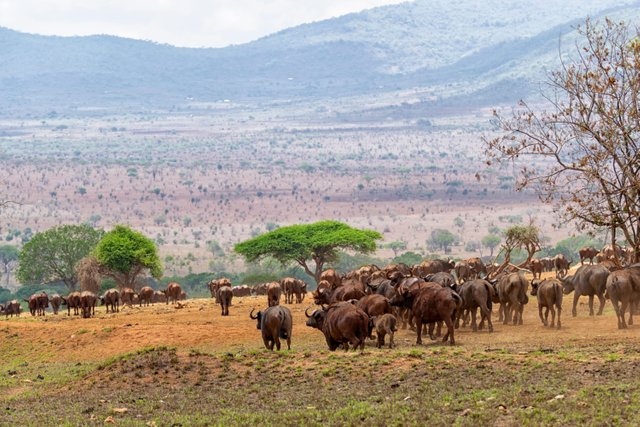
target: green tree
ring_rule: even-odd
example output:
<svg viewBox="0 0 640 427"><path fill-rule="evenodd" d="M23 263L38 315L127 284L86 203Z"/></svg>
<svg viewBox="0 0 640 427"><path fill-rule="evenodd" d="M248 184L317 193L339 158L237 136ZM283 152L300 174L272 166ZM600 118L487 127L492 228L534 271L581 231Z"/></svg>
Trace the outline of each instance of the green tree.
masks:
<svg viewBox="0 0 640 427"><path fill-rule="evenodd" d="M500 244L501 240L502 240L500 236L494 234L491 234L484 236L481 241L482 245L490 250L490 257L493 257L493 253L495 248Z"/></svg>
<svg viewBox="0 0 640 427"><path fill-rule="evenodd" d="M431 236L427 242L427 243L430 248L443 250L445 253L449 253L451 245L455 242L456 238L450 231L443 229L436 229L432 231Z"/></svg>
<svg viewBox="0 0 640 427"><path fill-rule="evenodd" d="M415 252L409 251L404 253L399 256L394 257L390 262L394 264L403 263L409 265L413 265L418 264L422 261L423 257L419 254Z"/></svg>
<svg viewBox="0 0 640 427"><path fill-rule="evenodd" d="M392 250L394 254L394 257L397 257L399 251L408 249L407 248L407 242L405 241L400 240L398 241L394 241L386 244L382 247L388 248Z"/></svg>
<svg viewBox="0 0 640 427"><path fill-rule="evenodd" d="M131 230L128 226L117 225L113 230L105 234L96 247L93 253L101 267L101 273L114 279L120 288L128 287L133 288L136 278L142 274L148 272L158 280L162 275L162 265L157 252L157 248L153 240L136 231Z"/></svg>
<svg viewBox="0 0 640 427"><path fill-rule="evenodd" d="M511 263L511 256L519 251L526 251L527 255L526 260L520 263L517 267L522 268L528 265L535 253L541 250L540 239L540 231L532 222L527 226L515 225L506 229L504 233L505 237L505 241L502 246L500 253L504 255L504 260L500 266L494 274L494 277L501 272Z"/></svg>
<svg viewBox="0 0 640 427"><path fill-rule="evenodd" d="M80 225L63 225L36 234L23 247L19 255L19 264L16 273L17 280L23 284L32 283L48 283L62 281L70 291L75 290L78 279L75 269L76 263L89 254L96 246L104 234L103 230L97 230L86 224Z"/></svg>
<svg viewBox="0 0 640 427"><path fill-rule="evenodd" d="M0 245L0 264L2 267L2 273L5 277L5 286L8 287L11 274L16 265L19 258L19 253L18 249L14 246L10 245Z"/></svg>
<svg viewBox="0 0 640 427"><path fill-rule="evenodd" d="M284 265L294 262L300 265L304 271L318 282L324 266L327 262L335 262L338 258L338 250L350 250L366 254L373 252L376 248L376 241L382 238L381 234L372 230L364 230L356 229L337 221L321 221L315 223L282 227L254 238L235 245L234 250L245 258L249 262L254 262L266 257L272 257ZM310 261L312 261L315 269L311 269Z"/></svg>

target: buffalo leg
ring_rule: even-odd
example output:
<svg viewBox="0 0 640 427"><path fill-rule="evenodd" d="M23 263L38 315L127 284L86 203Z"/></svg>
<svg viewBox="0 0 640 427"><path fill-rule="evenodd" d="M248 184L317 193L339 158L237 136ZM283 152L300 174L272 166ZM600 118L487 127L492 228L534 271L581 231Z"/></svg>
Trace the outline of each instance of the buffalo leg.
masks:
<svg viewBox="0 0 640 427"><path fill-rule="evenodd" d="M451 345L455 345L454 332L453 324L452 322L452 318L450 317L445 317L444 323L445 322L447 328L447 332L444 338L443 337L443 342L446 342L448 337L450 344Z"/></svg>
<svg viewBox="0 0 640 427"><path fill-rule="evenodd" d="M542 305L538 305L539 317L545 327L546 325L547 327L547 323L544 317L543 316L543 307Z"/></svg>
<svg viewBox="0 0 640 427"><path fill-rule="evenodd" d="M597 315L602 315L603 313L604 308L605 304L605 299L603 294L597 294L597 296L599 300L600 306L599 304L599 309ZM631 310L631 307L630 308Z"/></svg>
<svg viewBox="0 0 640 427"><path fill-rule="evenodd" d="M555 319L556 315L555 310L553 306L553 305L549 307L549 309L551 313L552 318L551 322L550 327L555 327Z"/></svg>
<svg viewBox="0 0 640 427"><path fill-rule="evenodd" d="M474 309L470 309L472 322L471 323L472 329L475 333L478 330L476 318L477 314L477 308L472 308Z"/></svg>
<svg viewBox="0 0 640 427"><path fill-rule="evenodd" d="M416 330L417 332L417 339L416 344L418 345L422 344L422 320L420 319L416 319L417 326L418 326Z"/></svg>
<svg viewBox="0 0 640 427"><path fill-rule="evenodd" d="M574 297L572 311L572 316L575 317L577 316L577 306L580 295L578 292L574 292Z"/></svg>

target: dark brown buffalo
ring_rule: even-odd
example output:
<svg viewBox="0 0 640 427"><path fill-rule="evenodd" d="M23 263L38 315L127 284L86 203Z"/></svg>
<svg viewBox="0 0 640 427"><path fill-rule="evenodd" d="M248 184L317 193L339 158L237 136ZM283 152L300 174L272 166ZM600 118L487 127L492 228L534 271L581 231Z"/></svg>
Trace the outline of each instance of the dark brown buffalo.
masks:
<svg viewBox="0 0 640 427"><path fill-rule="evenodd" d="M487 277L487 269L485 265L481 259L477 257L473 257L466 260L467 263L471 269L472 278L476 279L480 277Z"/></svg>
<svg viewBox="0 0 640 427"><path fill-rule="evenodd" d="M282 290L281 285L277 282L272 282L267 285L267 293L268 305L269 307L276 306L280 304L280 299L282 294Z"/></svg>
<svg viewBox="0 0 640 427"><path fill-rule="evenodd" d="M106 306L106 311L108 314L111 309L111 313L119 312L119 300L120 294L117 289L108 289L100 299L102 305Z"/></svg>
<svg viewBox="0 0 640 427"><path fill-rule="evenodd" d="M539 316L544 326L549 326L553 328L555 325L556 309L558 314L557 319L557 329L561 329L561 319L563 292L562 289L562 282L555 278L547 278L541 282L538 280L533 280L531 283L532 288L531 293L532 296L537 296ZM550 326L548 320L549 312L551 312L552 318ZM545 308L545 312L543 317L543 308Z"/></svg>
<svg viewBox="0 0 640 427"><path fill-rule="evenodd" d="M226 278L221 278L219 279L214 279L209 282L208 285L211 295L212 298L217 298L217 292L220 287L225 286L232 286L230 279ZM216 300L216 304L220 302Z"/></svg>
<svg viewBox="0 0 640 427"><path fill-rule="evenodd" d="M456 263L454 270L457 278L457 282L460 284L468 280L472 277L472 270L470 265L465 261L460 261Z"/></svg>
<svg viewBox="0 0 640 427"><path fill-rule="evenodd" d="M31 295L28 299L24 299L24 301L28 303L28 307L30 312L32 316L36 316L38 309L38 299L36 295Z"/></svg>
<svg viewBox="0 0 640 427"><path fill-rule="evenodd" d="M606 280L610 273L605 267L598 265L584 265L579 267L575 274L561 279L563 286L563 293L568 294L574 291L574 297L572 309L572 315L577 317L577 306L580 295L587 295L589 298L589 307L590 311L589 315L594 315L594 311L593 306L594 296L598 297L600 305L597 315L601 315L603 311L605 302L604 294L606 289Z"/></svg>
<svg viewBox="0 0 640 427"><path fill-rule="evenodd" d="M499 313L499 320L503 320L503 324L508 324L513 318L513 324L523 324L523 313L524 307L528 302L527 292L529 284L528 280L524 276L524 274L515 272L517 273L505 273L500 275L496 278L495 289L498 301L501 305Z"/></svg>
<svg viewBox="0 0 640 427"><path fill-rule="evenodd" d="M570 267L571 261L566 258L563 254L557 254L554 258L554 266L556 270L556 277L565 277Z"/></svg>
<svg viewBox="0 0 640 427"><path fill-rule="evenodd" d="M78 315L79 314L80 304L80 292L71 292L65 299L63 296L62 300L63 304L66 304L68 309L68 316L70 316L70 311L72 307L74 310L74 315Z"/></svg>
<svg viewBox="0 0 640 427"><path fill-rule="evenodd" d="M544 265L541 259L538 259L535 258L531 259L528 266L532 273L533 277L533 279L540 279L541 275L544 270Z"/></svg>
<svg viewBox="0 0 640 427"><path fill-rule="evenodd" d="M452 260L443 260L438 259L434 260L425 260L420 263L412 268L412 276L419 277L423 278L430 274L434 274L440 272L449 272L455 268L455 262Z"/></svg>
<svg viewBox="0 0 640 427"><path fill-rule="evenodd" d="M362 351L368 334L369 324L369 317L363 311L352 304L345 302L330 305L326 308L315 310L310 316L305 309L305 314L308 318L306 325L321 330L323 333L330 351L335 351L339 345L343 345L344 349L349 350L349 343L355 351L359 346Z"/></svg>
<svg viewBox="0 0 640 427"><path fill-rule="evenodd" d="M367 284L370 294L377 294L382 295L390 299L394 296L396 292L392 282L388 279L382 278L378 278L371 281Z"/></svg>
<svg viewBox="0 0 640 427"><path fill-rule="evenodd" d="M598 262L597 265L604 267L611 272L619 270L621 267L613 260L607 259L605 259Z"/></svg>
<svg viewBox="0 0 640 427"><path fill-rule="evenodd" d="M373 328L376 332L377 336L377 348L383 347L385 343L385 336L389 334L389 348L391 349L395 346L394 341L394 335L397 330L397 321L396 317L392 314L383 314L383 315L372 318Z"/></svg>
<svg viewBox="0 0 640 427"><path fill-rule="evenodd" d="M591 265L594 263L594 259L598 253L599 251L593 247L583 247L578 251L579 253L581 265L584 265L584 260L589 259Z"/></svg>
<svg viewBox="0 0 640 427"><path fill-rule="evenodd" d="M455 345L454 332L454 326L455 314L461 305L462 301L459 295L454 292L449 288L444 288L437 284L433 284L421 287L417 284L409 288L398 288L398 293L391 302L392 305L403 306L410 309L416 325L417 337L416 344L422 344L422 323L429 324L429 335L432 340L435 339L433 332L435 322L444 321L447 327L447 332L442 340L445 342L449 339L451 345Z"/></svg>
<svg viewBox="0 0 640 427"><path fill-rule="evenodd" d="M553 271L555 265L554 260L552 257L545 257L540 259L543 265L543 271L545 272L549 272Z"/></svg>
<svg viewBox="0 0 640 427"><path fill-rule="evenodd" d="M19 318L22 310L20 303L16 300L12 300L4 304L0 304L0 315L4 314L7 319L10 315L12 318L15 314Z"/></svg>
<svg viewBox="0 0 640 427"><path fill-rule="evenodd" d="M366 313L370 318L393 312L392 308L387 298L381 295L375 294L371 294L373 295L368 295L356 301L355 305ZM371 334L373 328L373 324L370 324L369 333L369 337L372 338Z"/></svg>
<svg viewBox="0 0 640 427"><path fill-rule="evenodd" d="M313 295L315 303L319 305L324 304L331 304L340 301L346 301L352 299L358 300L366 295L359 287L353 286L348 286L341 286L335 289L330 289L324 288L316 290Z"/></svg>
<svg viewBox="0 0 640 427"><path fill-rule="evenodd" d="M334 289L342 285L342 279L335 269L329 269L322 272L320 276L320 281L326 280L329 284L331 289Z"/></svg>
<svg viewBox="0 0 640 427"><path fill-rule="evenodd" d="M129 306L133 305L134 301L134 297L138 296L137 295L133 289L129 288L123 288L120 293L120 297L122 305L129 305Z"/></svg>
<svg viewBox="0 0 640 427"><path fill-rule="evenodd" d="M167 285L167 288L163 291L167 298L167 305L172 302L174 304L181 299L182 288L177 282L172 282Z"/></svg>
<svg viewBox="0 0 640 427"><path fill-rule="evenodd" d="M58 294L53 294L49 299L49 303L51 304L52 310L55 315L57 315L62 304L62 299L60 295Z"/></svg>
<svg viewBox="0 0 640 427"><path fill-rule="evenodd" d="M139 292L138 291L139 304L141 307L144 303L145 306L149 306L153 301L154 289L148 286L144 286L146 287L141 288Z"/></svg>
<svg viewBox="0 0 640 427"><path fill-rule="evenodd" d="M287 349L291 349L292 325L292 316L290 310L286 307L278 305L270 307L263 311L259 311L255 317L253 315L254 308L250 314L250 319L257 319L257 329L261 330L263 340L265 347L269 350L273 350L275 344L276 349L280 350L281 346L280 339L285 339L287 343Z"/></svg>
<svg viewBox="0 0 640 427"><path fill-rule="evenodd" d="M236 297L241 297L250 296L252 291L251 287L250 287L246 285L241 285L233 287L232 288L233 296Z"/></svg>
<svg viewBox="0 0 640 427"><path fill-rule="evenodd" d="M96 295L92 292L86 291L80 292L80 307L82 314L82 318L89 318L93 315L95 315L95 307L97 300Z"/></svg>
<svg viewBox="0 0 640 427"><path fill-rule="evenodd" d="M456 284L456 279L451 273L443 272L428 275L423 279L427 282L437 283L444 287L454 288Z"/></svg>
<svg viewBox="0 0 640 427"><path fill-rule="evenodd" d="M253 293L256 295L267 295L267 289L268 283L263 283L256 285L253 289Z"/></svg>
<svg viewBox="0 0 640 427"><path fill-rule="evenodd" d="M616 313L619 329L627 329L627 324L624 317L628 308L629 312L629 316L628 325L633 325L634 306L640 303L640 269L634 268L629 268L612 272L608 276L606 282L606 291L605 296L610 299Z"/></svg>
<svg viewBox="0 0 640 427"><path fill-rule="evenodd" d="M166 304L167 299L166 295L161 291L156 291L154 292L153 301L154 303L158 303L165 302Z"/></svg>
<svg viewBox="0 0 640 427"><path fill-rule="evenodd" d="M471 315L471 327L474 332L483 328L486 319L489 332L493 332L493 326L491 318L492 310L494 288L489 282L483 279L475 279L464 283L456 290L462 299L462 302L457 312L456 319L456 328L458 327L460 318L465 317L464 314L467 310ZM480 308L481 319L479 328L476 321L477 312ZM463 327L466 323L466 318L463 325Z"/></svg>
<svg viewBox="0 0 640 427"><path fill-rule="evenodd" d="M285 296L285 304L292 304L294 295L294 288L296 283L296 279L291 277L286 277L281 279L279 283L281 284L282 289Z"/></svg>
<svg viewBox="0 0 640 427"><path fill-rule="evenodd" d="M217 296L216 300L218 301L221 306L221 316L229 316L229 307L231 304L233 296L233 291L231 286L221 286L217 291Z"/></svg>

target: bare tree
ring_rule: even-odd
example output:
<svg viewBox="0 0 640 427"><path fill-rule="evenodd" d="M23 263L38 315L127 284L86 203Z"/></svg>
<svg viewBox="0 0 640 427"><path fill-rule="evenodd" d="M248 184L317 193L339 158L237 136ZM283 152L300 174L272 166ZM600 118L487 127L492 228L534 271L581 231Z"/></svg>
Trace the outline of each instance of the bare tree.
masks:
<svg viewBox="0 0 640 427"><path fill-rule="evenodd" d="M495 113L496 123L506 134L491 140L485 140L485 152L491 161L515 161L524 159L517 184L518 190L526 187L535 189L543 202L552 203L567 220L576 220L581 227L606 227L612 231L611 240L615 243L617 230L621 231L629 245L635 249L635 261L640 261L640 158L638 147L640 132L640 30L608 20L601 24L588 21L577 29L585 44L577 46L572 59L563 63L561 69L550 74L549 85L550 91L543 94L550 107L550 111L538 111L522 101L519 109L508 118Z"/></svg>
<svg viewBox="0 0 640 427"><path fill-rule="evenodd" d="M516 225L508 228L504 233L505 241L502 246L498 255L504 254L504 261L494 273L493 277L497 276L501 272L510 265L519 270L524 269L529 263L536 252L540 251L540 233L538 227L531 221L528 226ZM527 251L527 259L515 267L511 262L511 254L516 249L523 249Z"/></svg>

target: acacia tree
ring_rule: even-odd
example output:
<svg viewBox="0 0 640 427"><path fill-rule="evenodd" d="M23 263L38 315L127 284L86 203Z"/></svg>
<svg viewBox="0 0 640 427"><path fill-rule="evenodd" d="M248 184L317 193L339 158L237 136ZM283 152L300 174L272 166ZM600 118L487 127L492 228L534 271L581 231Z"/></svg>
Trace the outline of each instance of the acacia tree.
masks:
<svg viewBox="0 0 640 427"><path fill-rule="evenodd" d="M529 187L536 190L542 201L553 204L566 219L576 220L581 227L608 227L611 231L611 241L616 242L616 229L622 232L629 245L635 249L635 261L640 261L640 153L638 143L640 136L640 30L608 20L599 25L587 20L583 27L577 28L583 44L577 47L572 58L549 76L549 92L543 93L550 107L549 111L538 111L522 101L519 109L508 118L495 113L497 125L505 132L501 137L485 141L486 153L490 159L501 161L514 161L528 158L517 182L517 189Z"/></svg>
<svg viewBox="0 0 640 427"><path fill-rule="evenodd" d="M17 279L22 283L47 283L60 281L64 283L70 291L75 290L78 279L75 267L80 260L92 252L104 234L103 230L97 230L88 225L62 225L34 235L32 239L24 245L19 255L19 264L16 273Z"/></svg>
<svg viewBox="0 0 640 427"><path fill-rule="evenodd" d="M147 272L157 279L162 277L162 267L155 242L142 234L123 225L117 225L113 230L105 234L92 253L99 265L100 274L113 278L120 288L128 287L134 288L136 278Z"/></svg>
<svg viewBox="0 0 640 427"><path fill-rule="evenodd" d="M505 230L504 234L505 240L498 255L504 253L504 261L499 267L493 275L495 277L507 267L511 264L511 253L516 249L522 249L526 250L528 255L526 260L516 266L519 269L523 268L528 265L536 252L540 251L541 247L540 242L540 233L538 228L532 222L528 226L516 225Z"/></svg>
<svg viewBox="0 0 640 427"><path fill-rule="evenodd" d="M7 288L9 285L10 277L12 272L17 264L19 257L19 250L15 246L11 245L0 245L0 264L2 267L2 273L5 277L5 284Z"/></svg>
<svg viewBox="0 0 640 427"><path fill-rule="evenodd" d="M282 227L235 245L234 250L245 258L249 262L255 262L267 257L272 257L285 266L293 262L299 264L309 276L313 277L317 283L320 279L324 265L328 262L336 261L340 250L349 250L366 254L376 250L376 240L383 238L377 231L356 229L337 221L321 221L315 223Z"/></svg>

